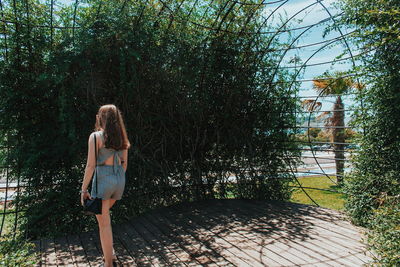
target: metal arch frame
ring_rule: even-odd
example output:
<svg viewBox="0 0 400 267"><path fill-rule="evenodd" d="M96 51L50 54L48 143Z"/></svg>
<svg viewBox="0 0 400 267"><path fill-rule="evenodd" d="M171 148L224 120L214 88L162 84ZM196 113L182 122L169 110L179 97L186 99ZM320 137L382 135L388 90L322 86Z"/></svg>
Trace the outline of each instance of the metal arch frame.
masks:
<svg viewBox="0 0 400 267"><path fill-rule="evenodd" d="M299 70L297 72L295 76L296 78L300 73L301 69L305 68L307 66L307 62L312 58L319 52L325 48L327 46L331 44L329 43L326 44L314 52L304 63L304 64L299 66ZM310 148L313 155L316 160L317 164L321 170L323 175L324 175L330 180L333 182L333 180L331 180L329 176L323 169L316 158L315 153L315 151L311 145L310 146ZM311 117L311 112L308 119L308 127L310 127ZM316 101L327 87L323 90L321 91L315 100ZM311 144L310 136L308 132L308 138L309 144ZM290 88L293 86L294 82L292 82L289 87ZM297 178L296 179L297 181Z"/></svg>
<svg viewBox="0 0 400 267"><path fill-rule="evenodd" d="M239 33L246 34L258 35L265 34L274 34L278 32L276 31L268 31L246 32L237 32L226 30L222 30L219 28L215 28L211 26L207 26L194 21L193 21L186 19L174 15L172 16L177 17L179 18L175 21L182 22L188 22L194 25L208 30L215 31L222 31L227 33L236 34L241 34ZM303 26L289 29L281 30L280 29L279 33L289 32L297 30L299 30L310 27L312 25L305 25L307 26ZM285 0L277 2L281 2L285 1L279 6L270 14L266 20L281 7L285 5L284 4L288 2L290 0ZM169 11L173 12L173 10L163 1L165 0L159 0ZM232 7L235 5L240 3L240 2L232 0L227 0L226 3L233 2L233 3ZM314 2L307 7L316 5L316 4L320 2ZM342 13L332 16L333 17L337 17L343 14L344 13ZM323 19L322 21L316 23L314 24L319 24L325 22ZM262 3L260 4L253 4L258 6L263 4ZM231 8L226 14L230 13L231 9L233 9ZM221 10L225 10L226 4L223 9ZM330 17L327 19L331 19L331 17ZM218 19L218 15L217 18L215 19ZM264 3L265 0L263 0ZM303 9L304 10L307 8Z"/></svg>
<svg viewBox="0 0 400 267"><path fill-rule="evenodd" d="M289 22L299 14L304 11L313 6L319 3L318 0L312 3L298 11L289 18L280 26L276 32L270 39L267 45L268 48L271 45L274 38L278 35L282 28L286 26ZM291 171L294 178L299 185L303 192L315 205L319 206L304 189L301 185L294 172L292 167L289 162L289 167ZM288 50L285 50L277 62L278 63L272 76L270 82L272 82L278 71L280 65L286 54ZM297 77L300 73L301 69L305 68L308 61L318 52L331 43L335 42L336 40L326 44L310 57L299 69L294 77ZM299 35L295 38L289 46L290 47L304 34L313 27L321 23L317 23L310 26ZM330 178L325 172L320 165L318 161L315 157L315 153L311 145L310 146L311 150L316 161L319 167L322 171L324 175L325 175L333 182ZM294 83L292 82L289 87L289 92L292 87ZM330 17L327 19L334 19L330 13ZM262 60L265 54L261 57L260 61ZM322 22L326 22L325 18ZM309 124L310 122L310 115L309 117ZM285 3L288 1L284 2Z"/></svg>
<svg viewBox="0 0 400 267"><path fill-rule="evenodd" d="M79 0L75 0L74 8L72 30L72 38L73 46L75 46L75 30L76 18L77 10L79 2Z"/></svg>
<svg viewBox="0 0 400 267"><path fill-rule="evenodd" d="M218 27L219 31L222 24L222 22L221 20L220 26ZM234 3L231 8L232 10L232 7L236 4ZM229 12L229 11L225 14L227 15ZM259 5L261 4L256 4ZM310 5L311 6L314 4ZM78 1L79 0L77 0L77 1ZM286 2L287 2L287 1L286 0ZM182 1L182 3L183 3L183 2ZM303 8L303 10L304 10L304 9ZM225 15L225 17L226 17L226 16Z"/></svg>
<svg viewBox="0 0 400 267"><path fill-rule="evenodd" d="M317 0L317 1L300 10L286 21L275 33L275 35L271 38L269 44L268 42L267 48L272 42L272 41L275 37L281 31L280 29L284 27L290 20L308 8L315 5L316 4L321 4L327 12L329 16L330 17L318 23L311 25L296 38L295 39L289 47L297 41L301 36L302 35L311 28L319 24L331 19L335 22L333 23L336 24L334 17L326 8L324 5L322 5L320 0ZM330 42L328 42L321 48L316 51L313 55L308 58L306 62L302 65L301 65L299 70L295 76L296 78L300 73L301 69L307 67L307 62L316 54L324 48L338 40L342 39L345 40L342 32L340 30L341 37L340 39L336 38ZM319 167L322 171L325 176L326 176L332 181L322 168L317 159L316 160L316 161ZM280 60L278 62L278 66L280 65L287 51L286 49L284 55L282 55ZM318 204L306 193L304 189L303 191L315 204ZM355 66L354 57L350 51L351 58L353 62L353 66L354 64ZM310 147L314 157L315 159L315 152L312 147L311 145ZM277 72L278 67L277 67L273 76L274 77ZM299 182L293 172L293 175L298 183L300 183ZM290 85L289 90L293 85L293 81ZM348 45L347 46L348 50L351 50L350 49ZM310 122L310 115L309 117L309 124ZM304 27L300 27L298 28L302 28Z"/></svg>
<svg viewBox="0 0 400 267"><path fill-rule="evenodd" d="M9 212L5 211L7 210L7 202L8 192L9 186L8 188L9 178L9 170L8 166L9 162L8 161L9 149L7 145L7 160L6 165L7 163L6 172L6 186L5 197L3 210L1 214L3 215L2 222L1 220L0 233L0 237L3 232L3 230L5 222L5 217ZM7 144L8 142L8 137L7 139Z"/></svg>
<svg viewBox="0 0 400 267"><path fill-rule="evenodd" d="M238 3L242 5L250 5L252 6L257 5L261 5L266 6L272 4L281 3L279 2L287 1L285 0L277 0L273 1L265 3L258 4L254 3L248 3L240 1L235 1ZM265 2L264 0L263 2Z"/></svg>
<svg viewBox="0 0 400 267"><path fill-rule="evenodd" d="M7 148L7 160L6 165L7 163L6 172L6 188L4 201L4 205L2 214L3 216L0 228L0 235L2 234L3 226L4 228L5 215L11 212L6 212L7 208L8 190L9 189L8 185L9 181L9 145ZM15 0L13 0L13 9L16 22L14 26L15 26L15 30L17 34L17 46L19 43L19 34L18 36L19 30L19 26L17 13L16 4ZM11 213L15 213L14 223L13 238L16 236L16 229L17 225L18 213L19 206L17 204L16 209L17 210ZM20 189L19 185L20 183L20 177L18 174L17 196L19 195ZM19 64L21 60L20 57L20 51L21 50L17 49L17 59ZM9 140L7 135L7 145ZM6 31L5 34L6 36Z"/></svg>
<svg viewBox="0 0 400 267"><path fill-rule="evenodd" d="M29 6L27 1L26 3L26 12L28 24L27 27L28 25L28 30L30 36L31 31L29 23L30 24ZM28 46L29 54L32 55L32 48L31 41L29 38L28 42Z"/></svg>
<svg viewBox="0 0 400 267"><path fill-rule="evenodd" d="M224 34L228 33L228 31L227 30L223 30L221 31L222 24L225 19L227 16L231 11L235 5L235 2L228 10L225 14L225 15L221 20L218 27L217 32L224 32ZM208 54L204 61L201 83L201 86L203 86L203 79L205 71L204 70L207 64L207 60L209 55ZM250 21L248 18L242 27L243 28L239 31L239 35L241 35L243 32L245 28ZM251 16L253 16L257 10L260 5L256 5L258 6L252 11ZM227 29L232 22L235 17L233 17L229 22L225 29ZM253 167L251 167L253 173L255 173ZM213 25L214 23L215 25L216 20L215 18ZM208 36L207 36L206 40L210 37ZM204 45L204 50L206 46L207 45ZM248 49L250 46L251 45L248 45ZM265 1L266 0L263 0L262 3ZM206 42L203 43L206 44Z"/></svg>
<svg viewBox="0 0 400 267"><path fill-rule="evenodd" d="M343 41L347 49L347 50L351 57L354 57L349 45L346 39L343 39ZM318 1L320 4L329 15L332 16L332 15L328 8L323 4L322 0L315 0ZM343 34L342 30L338 27L337 28L337 23L335 19L333 19L335 28L336 29L338 30L341 36L343 36ZM364 103L363 98L362 96L361 99L361 107L363 113L364 111ZM354 58L352 61L353 68L357 67L356 66ZM360 83L359 77L356 77L357 83ZM363 132L365 135L365 127L363 127ZM362 89L360 93L362 95Z"/></svg>
<svg viewBox="0 0 400 267"><path fill-rule="evenodd" d="M335 60L329 61L320 62L316 63L309 64L304 67L307 67L318 66L327 64L336 63L341 61L352 60L359 57L364 55L377 49L374 49L376 48L368 50L367 50L353 56L351 56ZM278 69L287 69L298 68L298 66L283 66ZM336 39L335 41L337 41Z"/></svg>
<svg viewBox="0 0 400 267"><path fill-rule="evenodd" d="M344 37L349 36L358 31L354 30L341 36L336 37L322 41L299 46L295 46L286 48L276 49L269 49L266 51L261 50L252 52L248 51L242 51L245 53L262 53L269 52L282 51L300 49L305 47L309 47L321 44L335 40L343 39ZM79 26L59 26L53 25L53 29L77 29L82 28ZM3 18L4 19L0 19L0 22L2 22L6 25L7 24L14 24L17 22L13 21L6 20ZM30 25L30 27L34 28L36 27L43 28L47 28L50 26L42 25ZM321 21L316 23L317 24L324 22L325 21ZM280 32L286 32L290 30L288 30L284 30ZM309 27L315 25L313 24L308 26L306 27ZM24 23L20 23L20 25L25 25ZM138 21L142 18L139 16ZM271 31L267 33L275 33ZM301 28L295 28L297 29L295 30L299 29ZM256 34L258 33L254 33L252 34ZM303 28L305 27L300 27Z"/></svg>
<svg viewBox="0 0 400 267"><path fill-rule="evenodd" d="M218 27L216 31L219 32L221 29L222 24L225 19L230 12L232 10L236 3L234 2L230 7L221 20ZM204 77L204 75L205 71L204 71L206 64L207 57L204 61L203 69L202 74L203 74L202 77ZM213 23L214 25L222 12L219 12ZM224 10L227 5L229 4L229 0L225 2L225 4L221 10ZM208 37L203 41L204 45L204 50L206 46L206 40L210 37ZM165 5L167 5L161 0L159 1ZM170 11L172 9L168 7L167 7ZM225 33L229 31L224 30ZM203 83L202 82L200 86L202 86ZM200 80L203 81L203 78ZM289 0L286 0L285 4L286 2ZM230 22L228 25L229 26ZM276 10L278 10L277 8ZM261 30L261 27L260 28Z"/></svg>
<svg viewBox="0 0 400 267"><path fill-rule="evenodd" d="M6 34L7 32L6 23L4 23L3 27L4 35L3 33L4 38L5 50L5 61L8 61L8 51L7 38L7 34ZM4 19L4 15L3 4L1 0L0 1L0 14L3 21Z"/></svg>
<svg viewBox="0 0 400 267"><path fill-rule="evenodd" d="M287 24L288 24L290 20L300 13L307 9L307 8L312 6L315 4L312 4L302 9L296 13L282 24L274 34L269 40L267 44L267 49L271 45L274 38L279 34L281 29ZM301 188L304 193L315 205L319 206L304 189L305 188L302 188L300 183L294 173L291 165L289 161L288 167L290 168L290 171L293 176L292 176ZM287 0L284 2L276 8L275 9L264 21L259 28L258 31L261 35L261 30L271 16L281 7L286 3L289 1ZM284 57L284 56L287 52L287 50L285 50L283 55L281 55L281 58L276 62L278 67L280 65ZM257 62L262 61L268 50L266 50L265 53L262 53L261 58ZM278 70L276 69L271 77L271 82L272 82ZM296 41L299 37L296 37L292 44ZM248 45L248 50L250 47L250 45ZM288 151L284 152L286 154L287 152ZM289 47L291 46L290 44Z"/></svg>
<svg viewBox="0 0 400 267"><path fill-rule="evenodd" d="M50 42L52 46L53 43L53 17L54 1L55 0L51 0L50 11Z"/></svg>
<svg viewBox="0 0 400 267"><path fill-rule="evenodd" d="M307 67L338 62L339 60L306 65L309 60L324 48L337 41L344 41L350 56L342 60L346 60L351 59L354 67L355 65L355 58L370 51L365 52L354 56L345 38L357 30L350 33L343 34L341 30L335 27L340 34L340 36L331 39L300 46L294 47L294 43L299 40L302 35L313 27L330 20L336 25L335 17L342 15L332 15L323 3L319 0L302 9L290 18L276 31L261 31L261 30L270 17L289 0L277 0L272 2L250 3L232 0L227 0L222 8L217 11L217 15L211 26L211 27L188 20L198 1L196 0L186 18L181 20L183 18L173 14L184 4L185 0L182 1L176 10L172 10L163 0L159 0L163 5L159 11L158 16L160 21L162 13L166 10L170 11L170 18L168 30L173 22L185 21L191 23L196 26L218 32L223 32L226 34L252 34L258 36L265 34L273 34L267 47L270 46L274 38L279 34L285 32L291 32L302 29L306 29L301 34L297 36L287 48L279 49L266 49L263 51L256 51L256 53L261 53L263 58L266 53L273 52L284 51L279 60L273 76L274 77L279 69L288 68L300 68L292 81L290 81L289 92L295 82L303 82L312 81L312 79L306 80L296 80L301 70ZM254 11L260 6L271 5L269 4L281 3L264 21L257 32L246 32L245 29L255 12L248 17L246 22L240 31L229 31L229 25L233 22L235 17L229 21L225 29L222 28L229 14L236 5L245 6L255 6ZM329 17L314 24L290 29L282 29L298 14L316 4L321 5L329 15ZM286 54L289 50L302 48L322 44L326 44L306 60L303 65L295 66L280 66ZM79 0L75 0L73 23L73 27L66 27L58 26L53 24L53 14L55 1L51 0L50 13L50 26L42 25L30 25L28 18L28 27L50 27L50 43L53 44L53 33L54 29L72 29L72 39L75 40L75 29L82 27L76 25L76 17ZM18 19L15 2L15 0L13 0L14 8L15 21L6 21L4 17L2 2L0 1L1 22L3 22L5 51L5 60L8 60L8 49L6 24L10 23L14 24L17 33L19 30L19 25L23 25ZM144 3L142 11L136 23L139 24L146 7ZM304 187L299 184L303 191L318 207L318 204L305 192ZM126 7L127 0L122 3L121 11ZM203 43L205 46L210 35L207 35ZM223 17L219 22L218 27L214 27L220 17ZM358 74L343 76L345 77L355 76L358 80ZM1 235L4 223L4 215L3 220L0 230ZM311 145L311 150L315 159L317 158L312 147ZM318 165L325 175L327 175L322 168L316 159ZM280 81L275 81L271 80L271 84L280 83ZM231 2L230 8L224 13L225 9ZM204 61L203 72L206 65L207 56ZM208 6L202 17L203 18L207 14ZM316 100L321 97L322 91L317 97L316 95ZM97 15L99 15L101 4L100 3ZM252 53L247 50L243 50L244 53ZM310 136L308 134L309 144L311 144ZM310 115L308 121L309 127L311 116ZM295 176L291 166L291 173ZM7 188L6 191L6 197L5 201L7 201ZM248 47L250 49L251 42Z"/></svg>
<svg viewBox="0 0 400 267"><path fill-rule="evenodd" d="M315 151L311 145L310 146L310 148L314 158L318 165L320 169L327 178L333 182L323 169L317 159L315 153ZM316 54L329 44L328 42L327 44L326 44L311 55L300 68L295 77L299 75L301 69L305 67L307 62ZM332 19L335 25L337 24L333 16L332 15L323 3L321 3L321 0L316 0L325 10ZM345 42L347 49L349 52L352 60L353 66L355 66L355 62L354 57L350 48L345 38L342 40ZM321 91L316 99L317 100L322 93L326 90L330 84L329 84ZM308 126L310 126L311 118L311 113L310 113L308 121ZM310 136L308 132L308 138L309 144L311 144ZM338 29L339 33L343 36L342 30ZM293 85L293 82L290 86L290 89ZM314 203L315 203L315 201L309 197ZM298 181L297 177L295 177L297 182L299 182ZM303 192L306 193L304 189L302 188Z"/></svg>
<svg viewBox="0 0 400 267"><path fill-rule="evenodd" d="M281 26L273 36L267 46L268 48L272 41L278 34L285 25L292 19L302 12L320 2L319 0L305 7L293 15L285 22ZM334 21L334 17L329 13L329 17L319 22L309 26L305 26L306 30L305 30L295 38L289 46L289 48L304 34L313 27L331 19ZM289 167L295 179L299 186L312 202L318 206L319 206L304 189L298 180L294 173L291 165L289 163ZM287 48L282 55L275 70L271 81L271 83L279 68L280 69L285 67L279 67L284 57L288 51ZM333 182L330 178L325 172L320 165L318 161L312 146L309 146L312 152L315 160L322 171L324 175L325 175ZM318 52L322 50L321 48L315 53L301 66L299 70L295 76L296 78L300 73L301 69L308 66L306 63ZM329 42L323 46L323 48L327 46L332 43L336 42L338 40L336 37L333 41ZM289 88L290 89L293 85L293 81ZM340 31L342 37L344 36ZM310 115L309 117L309 124L310 122ZM303 28L302 26L298 28ZM352 56L353 62L354 60ZM310 138L309 141L310 143Z"/></svg>

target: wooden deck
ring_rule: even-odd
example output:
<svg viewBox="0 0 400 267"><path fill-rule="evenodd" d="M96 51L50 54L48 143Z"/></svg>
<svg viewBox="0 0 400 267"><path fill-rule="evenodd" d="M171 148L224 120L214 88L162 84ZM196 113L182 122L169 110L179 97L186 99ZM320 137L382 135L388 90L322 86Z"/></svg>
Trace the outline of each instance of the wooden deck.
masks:
<svg viewBox="0 0 400 267"><path fill-rule="evenodd" d="M361 241L362 229L349 223L343 214L332 210L306 205L283 202L274 202L247 200L209 200L193 203L184 203L151 211L138 217L123 225L113 225L114 245L120 266L291 266L362 266L371 259ZM40 240L37 248L41 254L41 266L97 266L102 263L101 248L96 225L96 230L78 235L60 237L53 240Z"/></svg>

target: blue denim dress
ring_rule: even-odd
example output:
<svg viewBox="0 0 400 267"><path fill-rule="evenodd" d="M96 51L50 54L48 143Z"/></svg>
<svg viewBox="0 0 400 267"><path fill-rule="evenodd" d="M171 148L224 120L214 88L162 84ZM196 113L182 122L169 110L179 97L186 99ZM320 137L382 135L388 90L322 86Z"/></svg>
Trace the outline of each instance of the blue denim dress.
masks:
<svg viewBox="0 0 400 267"><path fill-rule="evenodd" d="M96 167L97 172L95 173L92 184L91 196L94 198L97 197L104 199L102 200L113 199L120 200L123 194L125 185L125 170L119 162L118 158L122 159L123 150L114 150L116 149L102 147L98 149ZM113 165L105 165L104 162L113 155L114 158ZM94 134L101 137L104 145L103 131L99 131ZM97 192L96 189L96 180L97 182Z"/></svg>

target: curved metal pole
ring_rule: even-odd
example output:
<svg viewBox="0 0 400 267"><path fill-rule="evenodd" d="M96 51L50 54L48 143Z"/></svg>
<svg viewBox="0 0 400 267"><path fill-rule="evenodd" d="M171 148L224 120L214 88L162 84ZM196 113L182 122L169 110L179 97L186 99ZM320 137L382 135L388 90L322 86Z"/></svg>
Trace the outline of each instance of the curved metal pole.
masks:
<svg viewBox="0 0 400 267"><path fill-rule="evenodd" d="M75 31L76 17L77 9L79 1L80 0L75 0L74 9L73 17L72 32L72 37L73 47L75 44Z"/></svg>
<svg viewBox="0 0 400 267"><path fill-rule="evenodd" d="M50 13L50 42L52 48L53 45L53 12L54 4L54 0L51 0Z"/></svg>
<svg viewBox="0 0 400 267"><path fill-rule="evenodd" d="M3 25L3 31L5 50L5 60L7 63L8 59L8 51L7 34L7 30L6 23L4 21L4 13L2 1L0 0L0 13L4 24Z"/></svg>

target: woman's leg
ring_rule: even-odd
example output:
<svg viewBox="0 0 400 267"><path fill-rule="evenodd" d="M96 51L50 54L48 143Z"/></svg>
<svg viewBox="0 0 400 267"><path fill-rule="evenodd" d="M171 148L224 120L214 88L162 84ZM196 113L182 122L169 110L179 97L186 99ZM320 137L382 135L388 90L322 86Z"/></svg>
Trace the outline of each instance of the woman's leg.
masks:
<svg viewBox="0 0 400 267"><path fill-rule="evenodd" d="M111 207L115 204L116 200L117 199L110 199L110 204L108 205L110 205L109 209L111 209ZM114 247L113 247L112 251L113 257L113 259L116 259Z"/></svg>
<svg viewBox="0 0 400 267"><path fill-rule="evenodd" d="M97 220L98 220L101 243L103 253L105 261L105 267L109 267L112 266L112 260L113 240L111 224L111 220L109 212L110 204L110 200L102 200L102 214L96 215Z"/></svg>

